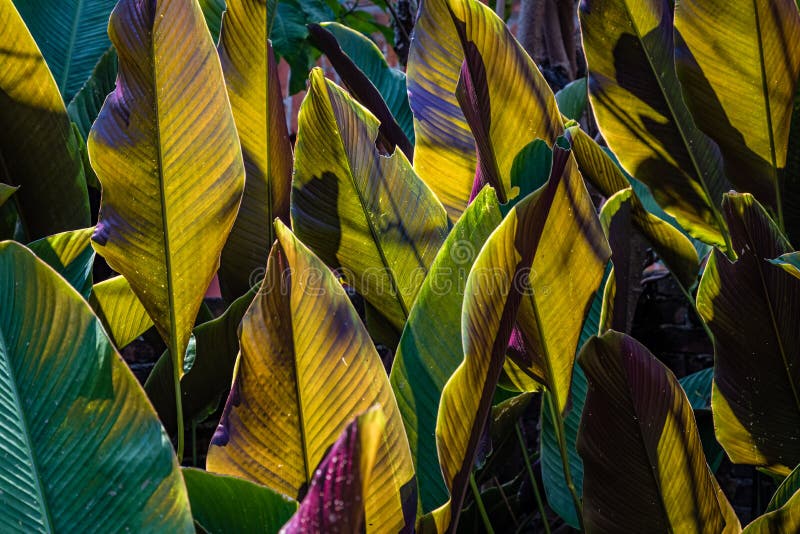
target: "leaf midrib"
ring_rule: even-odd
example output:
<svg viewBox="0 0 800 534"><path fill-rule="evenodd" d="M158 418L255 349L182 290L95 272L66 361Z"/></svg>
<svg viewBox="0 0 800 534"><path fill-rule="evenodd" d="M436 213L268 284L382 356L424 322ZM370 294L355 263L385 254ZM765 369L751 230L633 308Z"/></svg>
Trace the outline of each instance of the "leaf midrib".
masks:
<svg viewBox="0 0 800 534"><path fill-rule="evenodd" d="M38 499L41 516L44 521L43 525L48 533L55 531L49 509L46 505L43 482L35 455L28 422L25 416L25 411L20 401L21 397L17 388L17 382L15 378L9 350L3 331L0 328L0 354L5 355L5 359L8 365L8 372L11 379L9 384L15 404L16 409L22 429L22 438L25 442L25 452L27 452L34 484Z"/></svg>

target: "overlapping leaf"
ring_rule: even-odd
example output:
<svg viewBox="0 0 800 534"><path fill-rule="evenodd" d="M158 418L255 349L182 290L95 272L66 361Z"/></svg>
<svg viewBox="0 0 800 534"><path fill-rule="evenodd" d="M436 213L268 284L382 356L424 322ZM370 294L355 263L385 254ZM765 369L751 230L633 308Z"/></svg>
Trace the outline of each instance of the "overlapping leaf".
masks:
<svg viewBox="0 0 800 534"><path fill-rule="evenodd" d="M106 97L114 90L118 65L118 59L115 49L109 45L108 50L101 56L88 79L69 103L67 110L70 118L75 124L83 137L87 138L92 125L101 109Z"/></svg>
<svg viewBox="0 0 800 534"><path fill-rule="evenodd" d="M436 427L437 447L445 481L452 499L433 514L438 531L454 531L477 447L504 359L516 317L530 351L522 367L551 390L559 410L563 410L567 399L576 345L584 317L610 254L576 165L569 152L555 146L550 180L546 185L517 204L486 242L468 277L462 316L462 337L465 359L446 384L442 395ZM570 284L560 284L560 280L571 280Z"/></svg>
<svg viewBox="0 0 800 534"><path fill-rule="evenodd" d="M685 395L674 375L634 339L613 330L590 340L581 352L579 359L588 379L589 386L578 438L578 450L584 462L583 515L587 530L602 532L738 532L740 527L732 508L717 484L706 463L691 408Z"/></svg>
<svg viewBox="0 0 800 534"><path fill-rule="evenodd" d="M780 267L790 274L800 279L800 252L790 252L782 255L775 259L769 260L771 263Z"/></svg>
<svg viewBox="0 0 800 534"><path fill-rule="evenodd" d="M274 241L272 222L278 216L288 224L292 166L292 150L289 140L277 69L271 47L267 42L270 25L267 0L229 0L220 36L219 53L229 97L241 144L246 173L245 187L241 204L234 226L222 252L219 275L222 292L231 301L245 293L260 280L256 277L266 264L269 249Z"/></svg>
<svg viewBox="0 0 800 534"><path fill-rule="evenodd" d="M89 205L81 155L58 88L37 46L11 0L1 0L0 5L0 37L4 44L0 53L0 139L0 151L3 155L3 167L0 171L0 182L21 188L13 195L27 240L34 240L62 231L88 227L90 223Z"/></svg>
<svg viewBox="0 0 800 534"><path fill-rule="evenodd" d="M797 318L800 314L800 279L767 261L791 250L789 244L761 206L750 194L727 194L723 208L738 259L733 263L716 250L710 259L698 290L697 304L699 312L715 336L715 369L712 403L717 438L733 462L760 465L785 476L800 460L800 363L797 348L800 344L800 331L797 326Z"/></svg>
<svg viewBox="0 0 800 534"><path fill-rule="evenodd" d="M126 280L123 276L116 276L95 284L92 289L89 299L90 304L117 348L121 349L153 326L153 322Z"/></svg>
<svg viewBox="0 0 800 534"><path fill-rule="evenodd" d="M793 0L686 0L676 3L675 15L676 55L678 70L686 100L699 127L718 144L724 158L727 176L738 191L751 193L777 213L779 225L783 224L783 202L790 201L793 205L797 200L783 199L783 171L786 166L788 140L795 93L800 72L800 15Z"/></svg>
<svg viewBox="0 0 800 534"><path fill-rule="evenodd" d="M0 465L0 530L29 532L92 531L102 524L132 531L194 532L186 492L175 457L165 433L138 384L111 345L100 324L80 295L49 267L21 245L9 242L0 244L0 446L4 458Z"/></svg>
<svg viewBox="0 0 800 534"><path fill-rule="evenodd" d="M743 530L743 534L764 534L797 532L800 527L800 491L796 491L784 505L773 511L769 511L751 523Z"/></svg>
<svg viewBox="0 0 800 534"><path fill-rule="evenodd" d="M273 246L264 280L257 297L243 319L240 338L241 352L237 374L221 420L208 454L207 467L211 471L236 475L265 484L284 494L295 496L313 479L313 471L349 419L379 402L387 419L386 434L378 453L369 492L365 497L367 523L370 531L399 531L412 517L417 494L413 489L413 466L400 415L381 361L366 331L341 286L326 267L278 220L276 227L278 242ZM404 517L404 506L410 506L411 517Z"/></svg>
<svg viewBox="0 0 800 534"><path fill-rule="evenodd" d="M722 194L730 188L724 175L719 148L697 128L685 103L675 70L673 51L672 7L669 0L612 0L604 2L586 1L581 3L580 14L585 50L589 67L589 95L602 134L625 168L633 175L651 188L658 202L694 236L706 242L723 246L727 243L726 231L719 210Z"/></svg>
<svg viewBox="0 0 800 534"><path fill-rule="evenodd" d="M300 534L310 532L357 532L366 530L364 498L371 492L370 483L380 447L385 436L386 418L378 405L357 417L347 425L315 471L309 490L297 512L280 531L285 534Z"/></svg>
<svg viewBox="0 0 800 534"><path fill-rule="evenodd" d="M332 82L326 81L320 69L311 72L309 91L300 110L291 210L293 226L298 236L330 267L341 270L346 279L365 299L382 313L398 331L402 329L427 271L447 233L447 216L441 205L422 180L418 178L402 152L396 151L389 157L382 157L375 146L378 127L376 119Z"/></svg>
<svg viewBox="0 0 800 534"><path fill-rule="evenodd" d="M167 1L141 3L133 0L121 0L112 14L109 32L120 59L116 90L107 99L91 131L88 142L89 154L103 188L99 218L93 241L96 249L114 270L124 275L148 312L174 358L176 373L181 372L183 355L202 299L219 263L219 255L235 217L242 193L244 172L241 153L219 63L200 9L195 2Z"/></svg>
<svg viewBox="0 0 800 534"><path fill-rule="evenodd" d="M92 270L95 253L90 244L90 239L93 232L93 228L86 228L57 234L32 242L28 246L37 256L54 269L73 287L86 299L92 289Z"/></svg>

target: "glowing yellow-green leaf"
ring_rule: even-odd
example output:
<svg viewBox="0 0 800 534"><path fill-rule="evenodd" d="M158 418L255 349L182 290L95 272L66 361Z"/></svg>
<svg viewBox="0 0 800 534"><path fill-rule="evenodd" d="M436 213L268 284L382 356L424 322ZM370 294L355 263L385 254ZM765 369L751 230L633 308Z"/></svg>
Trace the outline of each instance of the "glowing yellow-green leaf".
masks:
<svg viewBox="0 0 800 534"><path fill-rule="evenodd" d="M282 493L295 497L312 479L314 470L350 419L379 402L387 419L386 436L381 445L373 472L370 490L365 497L368 532L396 532L414 518L403 518L403 504L414 510L417 498L414 488L412 460L400 415L381 361L365 329L342 287L327 267L281 223L276 221L277 241L271 252L262 286L242 321L238 370L220 423L209 450L206 467L211 471L243 477L266 485Z"/></svg>
<svg viewBox="0 0 800 534"><path fill-rule="evenodd" d="M559 408L563 410L567 398L577 343L586 314L602 277L610 252L577 167L569 151L555 147L550 178L546 185L517 204L488 239L471 270L466 286L462 317L462 336L465 358L443 389L436 427L437 447L445 481L451 494L451 500L433 513L437 531L455 531L478 441L483 428L516 318L528 349L528 359L522 367L551 390Z"/></svg>
<svg viewBox="0 0 800 534"><path fill-rule="evenodd" d="M787 272L797 278L800 278L800 252L790 252L782 255L774 259L768 261L773 264L782 268Z"/></svg>
<svg viewBox="0 0 800 534"><path fill-rule="evenodd" d="M418 178L404 154L397 149L389 158L380 154L375 145L379 122L364 108L333 83L325 79L320 68L311 72L309 90L300 111L291 210L294 231L329 267L340 270L346 281L387 318L398 332L402 329L429 267L447 234L447 216L444 209L424 182Z"/></svg>
<svg viewBox="0 0 800 534"><path fill-rule="evenodd" d="M94 228L87 228L55 234L31 243L28 246L35 254L53 268L85 298L87 298L92 288L92 270L95 254L90 244L90 239Z"/></svg>
<svg viewBox="0 0 800 534"><path fill-rule="evenodd" d="M21 188L14 195L27 239L34 240L59 232L90 226L89 202L80 151L62 99L55 82L39 50L11 0L0 0L0 78L0 148L3 164L0 168L0 182Z"/></svg>
<svg viewBox="0 0 800 534"><path fill-rule="evenodd" d="M114 270L125 276L172 353L177 372L183 372L182 360L199 307L218 266L220 252L233 223L241 197L244 172L239 144L216 52L196 1L162 0L155 2L120 1L112 14L108 32L120 58L116 91L109 95L87 139L90 158L102 186L101 206L93 244Z"/></svg>
<svg viewBox="0 0 800 534"><path fill-rule="evenodd" d="M783 224L782 205L787 199L782 199L782 173L786 165L787 149L794 98L800 71L800 16L794 0L683 0L676 2L675 17L676 63L686 101L699 127L718 144L724 158L727 176L738 191L752 193L761 202L777 212L779 225Z"/></svg>
<svg viewBox="0 0 800 534"><path fill-rule="evenodd" d="M719 210L723 193L731 188L724 174L720 148L697 128L684 100L675 70L671 2L667 0L608 0L582 2L579 9L584 44L589 70L589 95L601 133L626 170L650 187L660 205L677 220L693 236L708 243L727 246L727 232Z"/></svg>
<svg viewBox="0 0 800 534"><path fill-rule="evenodd" d="M743 534L761 534L790 533L800 531L800 490L797 490L792 496L783 506L773 511L769 511L755 520L744 528Z"/></svg>
<svg viewBox="0 0 800 534"><path fill-rule="evenodd" d="M270 247L275 239L272 224L274 218L279 217L288 224L292 166L292 155L277 69L272 51L267 41L270 25L267 0L228 0L222 27L218 49L230 101L241 144L246 173L245 186L241 205L233 228L222 252L219 276L221 289L229 301L237 298L258 282L258 273L265 266Z"/></svg>
<svg viewBox="0 0 800 534"><path fill-rule="evenodd" d="M142 304L134 293L126 279L122 276L116 276L94 285L89 298L89 302L117 348L121 349L152 327L153 323Z"/></svg>

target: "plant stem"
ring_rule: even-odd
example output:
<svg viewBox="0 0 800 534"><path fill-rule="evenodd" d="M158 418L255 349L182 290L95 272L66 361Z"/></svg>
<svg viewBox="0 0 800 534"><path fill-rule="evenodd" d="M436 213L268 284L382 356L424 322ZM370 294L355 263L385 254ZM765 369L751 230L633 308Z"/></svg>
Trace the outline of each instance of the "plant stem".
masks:
<svg viewBox="0 0 800 534"><path fill-rule="evenodd" d="M473 493L474 498L483 522L485 528L488 534L495 534L488 516L474 478L474 473L470 472L469 482Z"/></svg>
<svg viewBox="0 0 800 534"><path fill-rule="evenodd" d="M574 484L572 480L566 441L563 419L555 406L552 395L545 395L544 397L550 411L551 416L554 422L554 427L559 447L565 481L572 497L581 531L585 530L583 522L581 501Z"/></svg>
<svg viewBox="0 0 800 534"><path fill-rule="evenodd" d="M182 369L179 362L177 346L177 342L173 339L170 350L173 370L173 379L175 394L177 432L177 445L176 452L179 464L183 464L184 444L184 426L182 406L182 400L180 378Z"/></svg>
<svg viewBox="0 0 800 534"><path fill-rule="evenodd" d="M519 422L515 422L515 430L523 456L525 465L533 488L535 498L544 526L546 534L550 534L550 528L542 499L539 491L538 484L534 475L527 449L520 429Z"/></svg>

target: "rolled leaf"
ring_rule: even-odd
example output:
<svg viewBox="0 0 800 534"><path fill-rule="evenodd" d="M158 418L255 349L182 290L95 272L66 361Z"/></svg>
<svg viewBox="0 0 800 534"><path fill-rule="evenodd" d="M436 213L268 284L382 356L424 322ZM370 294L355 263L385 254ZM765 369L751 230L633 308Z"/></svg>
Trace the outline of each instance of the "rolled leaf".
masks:
<svg viewBox="0 0 800 534"><path fill-rule="evenodd" d="M55 82L37 46L11 0L0 0L0 38L6 44L0 52L0 116L0 150L4 155L4 167L0 172L0 182L21 188L14 196L27 241L37 239L56 233L90 226L89 202L79 146Z"/></svg>
<svg viewBox="0 0 800 534"><path fill-rule="evenodd" d="M800 280L768 261L792 249L761 205L749 194L726 194L723 208L738 259L733 263L717 251L710 257L698 290L697 305L699 313L708 325L715 338L715 369L712 403L717 438L733 462L763 466L774 472L785 475L800 462L800 352L800 331L797 327L797 318L800 314Z"/></svg>
<svg viewBox="0 0 800 534"><path fill-rule="evenodd" d="M117 276L98 283L93 286L89 299L90 304L117 348L122 349L154 325L139 299L134 293L126 279L122 276Z"/></svg>
<svg viewBox="0 0 800 534"><path fill-rule="evenodd" d="M291 210L293 227L298 236L331 268L338 269L348 283L385 316L397 331L401 331L427 271L447 233L447 215L431 191L418 177L401 151L396 151L389 157L382 157L375 145L379 123L367 110L353 100L339 87L325 79L320 68L311 72L309 91L300 110Z"/></svg>
<svg viewBox="0 0 800 534"><path fill-rule="evenodd" d="M94 531L99 524L130 531L194 532L188 500L177 462L166 435L140 387L107 338L100 323L80 295L42 261L16 242L0 243L0 437L4 458L0 465L0 530L29 532Z"/></svg>
<svg viewBox="0 0 800 534"><path fill-rule="evenodd" d="M224 534L230 532L245 534L262 534L266 532L277 532L294 514L298 506L295 501L268 488L239 478L219 475L192 468L182 468L182 474L185 481L194 520L207 534Z"/></svg>
<svg viewBox="0 0 800 534"><path fill-rule="evenodd" d="M651 188L658 202L693 236L711 244L727 246L726 230L719 209L723 193L730 189L724 174L719 148L697 128L685 103L675 70L673 55L672 3L668 0L611 0L606 2L582 1L579 11L589 72L589 95L601 133L624 167L633 175Z"/></svg>
<svg viewBox="0 0 800 534"><path fill-rule="evenodd" d="M296 496L311 482L315 468L350 419L379 402L387 419L386 436L379 450L369 492L365 497L366 516L370 531L398 531L412 518L417 496L413 490L413 466L400 415L381 361L366 331L341 286L323 263L299 241L279 220L276 224L277 241L271 252L264 280L257 296L242 320L238 369L219 427L212 440L207 459L207 467L210 471L238 476L264 484L284 494ZM404 517L404 506L410 506L411 517Z"/></svg>
<svg viewBox="0 0 800 534"><path fill-rule="evenodd" d="M154 2L120 1L112 13L109 32L120 59L116 90L107 99L90 133L87 148L103 190L98 222L92 243L113 269L126 277L173 355L177 370L183 369L182 360L196 316L206 290L217 269L220 252L232 225L241 199L244 172L238 139L215 49L197 3L174 0Z"/></svg>
<svg viewBox="0 0 800 534"><path fill-rule="evenodd" d="M577 168L568 151L555 146L550 179L546 185L517 204L489 238L473 266L467 281L462 316L462 336L464 360L447 382L442 394L436 429L437 447L445 481L451 494L450 501L433 513L438 532L455 531L478 444L502 367L515 319L533 350L525 368L531 367L554 394L559 408L563 409L569 386L576 344L584 314L610 254ZM571 290L558 292L545 290L563 286L558 284L559 277L572 277ZM561 261L571 250L573 263L565 264ZM571 345L571 353L567 355L560 350ZM575 337L570 327L577 318ZM595 263L601 267L595 281ZM580 271L571 269L570 265L581 265ZM591 287L584 299L583 288Z"/></svg>
<svg viewBox="0 0 800 534"><path fill-rule="evenodd" d="M699 267L698 254L687 237L672 225L646 210L638 196L634 191L630 200L632 222L654 248L683 287L689 289L695 284ZM582 175L606 197L611 197L616 193L631 186L629 180L608 154L584 132L579 127L575 126L568 129L568 134L573 144L574 153Z"/></svg>
<svg viewBox="0 0 800 534"><path fill-rule="evenodd" d="M699 127L718 144L724 158L727 177L738 191L752 193L763 204L772 208L778 215L779 226L783 224L782 175L786 165L787 149L794 98L800 73L800 14L793 0L687 0L676 3L675 20L676 61L686 101Z"/></svg>
<svg viewBox="0 0 800 534"><path fill-rule="evenodd" d="M81 229L53 235L31 243L28 246L37 256L54 269L73 287L86 299L92 289L92 270L95 254L89 242L94 228Z"/></svg>
<svg viewBox="0 0 800 534"><path fill-rule="evenodd" d="M386 419L380 407L376 406L359 416L347 425L315 471L309 490L297 512L281 530L284 534L314 532L358 532L365 530L365 512L364 501L370 490L371 479L382 440L385 435Z"/></svg>
<svg viewBox="0 0 800 534"><path fill-rule="evenodd" d="M429 512L446 502L448 496L438 461L434 436L439 402L444 385L463 359L461 340L461 313L468 274L486 240L502 219L497 198L492 188L486 187L467 208L450 233L433 262L410 314L398 346L390 378L402 417L415 463L423 514Z"/></svg>
<svg viewBox="0 0 800 534"><path fill-rule="evenodd" d="M271 246L275 238L271 221L278 217L288 224L292 166L292 151L289 139L277 68L271 48L267 41L271 22L266 0L229 0L224 20L218 49L233 114L240 139L246 172L245 187L240 208L234 226L222 252L219 275L221 291L228 300L232 301L245 293L259 282L257 275L263 270Z"/></svg>
<svg viewBox="0 0 800 534"><path fill-rule="evenodd" d="M107 30L109 16L115 5L115 0L14 0L15 5L37 43L55 79L57 86L65 101L69 102L89 77L97 62L110 46Z"/></svg>
<svg viewBox="0 0 800 534"><path fill-rule="evenodd" d="M588 379L589 387L578 437L578 449L584 464L583 499L583 518L588 531L607 532L738 532L740 527L732 508L717 484L707 465L689 402L674 375L643 346L632 338L613 330L600 337L591 339L581 352L579 359Z"/></svg>

